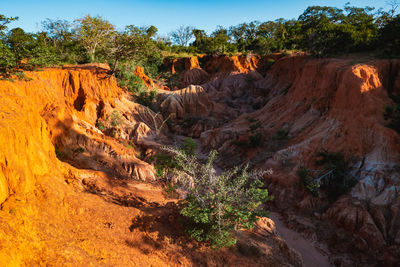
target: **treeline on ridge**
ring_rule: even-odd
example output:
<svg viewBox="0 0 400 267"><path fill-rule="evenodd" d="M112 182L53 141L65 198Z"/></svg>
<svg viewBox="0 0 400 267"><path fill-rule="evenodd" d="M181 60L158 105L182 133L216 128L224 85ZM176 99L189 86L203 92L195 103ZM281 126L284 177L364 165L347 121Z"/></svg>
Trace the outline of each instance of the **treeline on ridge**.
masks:
<svg viewBox="0 0 400 267"><path fill-rule="evenodd" d="M277 51L294 50L307 52L314 56L321 57L354 52L367 52L378 56L393 57L400 55L400 16L397 11L398 2L392 1L391 9L387 12L369 7L354 7L347 4L342 8L323 6L310 6L296 19L245 23L226 28L219 26L209 35L203 30L187 26L182 26L165 37L158 35L156 26L142 27L129 25L122 31L118 31L115 26L102 17L88 15L73 22L48 19L42 22L42 30L35 33L28 33L20 28L8 28L19 17L9 17L0 14L0 71L4 76L16 69L28 69L38 67L95 62L106 62L110 64L112 73L128 65L141 65L149 75L155 77L158 73L165 56L202 54L213 55L253 54L266 55Z"/></svg>

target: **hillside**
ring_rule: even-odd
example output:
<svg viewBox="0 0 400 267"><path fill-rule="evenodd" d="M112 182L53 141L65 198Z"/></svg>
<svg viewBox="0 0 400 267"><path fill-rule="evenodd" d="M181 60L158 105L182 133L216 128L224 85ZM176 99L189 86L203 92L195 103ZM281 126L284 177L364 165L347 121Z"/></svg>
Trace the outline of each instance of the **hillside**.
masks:
<svg viewBox="0 0 400 267"><path fill-rule="evenodd" d="M208 56L177 59L164 62L164 67L180 79L175 88L163 87L152 81L140 69L135 73L158 92L155 102L159 115L134 101L100 65L70 66L26 72L26 80L0 81L0 215L0 261L10 265L62 265L85 266L89 265L122 266L130 265L179 266L207 265L214 266L302 266L303 262L299 253L291 249L277 234L272 220L262 219L253 231L238 231L238 245L217 251L188 238L179 219L177 196L168 196L149 159L159 152L161 146L176 144L181 136L190 136L199 141L203 155L215 148L219 153L217 166L222 169L251 162L251 168L273 169L273 175L265 176L264 181L275 199L264 208L281 213L288 227L297 231L309 240L327 244L330 263L338 265L375 264L395 265L400 259L400 168L400 134L386 126L383 114L385 106L393 103L389 96L394 92L400 93L400 60L390 60L318 59L297 53L289 55L274 54L268 57ZM322 187L314 195L297 173L301 167L307 168L315 179L336 171L317 164L318 152L342 152L346 176L354 178L354 185L345 192L332 198L328 189ZM169 126L159 129L160 125L167 117ZM256 256L251 252L253 247L257 248Z"/></svg>

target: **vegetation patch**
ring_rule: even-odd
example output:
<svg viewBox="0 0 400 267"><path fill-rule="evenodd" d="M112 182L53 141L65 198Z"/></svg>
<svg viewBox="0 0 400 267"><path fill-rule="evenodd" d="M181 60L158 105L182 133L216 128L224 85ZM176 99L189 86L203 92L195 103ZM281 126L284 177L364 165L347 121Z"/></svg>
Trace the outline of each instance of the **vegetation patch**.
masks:
<svg viewBox="0 0 400 267"><path fill-rule="evenodd" d="M250 172L247 167L240 170L237 168L227 171L221 174L217 174L213 167L213 163L217 155L216 150L211 152L206 163L202 164L198 162L195 156L189 155L182 150L173 148L165 148L166 151L173 154L178 168L174 171L179 182L179 186L188 192L186 199L182 203L182 208L180 212L186 219L185 225L190 236L198 241L208 242L214 249L230 246L236 243L235 231L242 228L251 229L259 216L268 216L267 212L260 208L261 204L272 199L268 194L268 190L263 188L263 184L260 180L265 173L256 171Z"/></svg>
<svg viewBox="0 0 400 267"><path fill-rule="evenodd" d="M328 193L328 195L331 199L336 200L340 196L348 192L353 188L357 181L351 174L349 166L344 157L343 152L335 152L324 150L316 154L317 156L316 165L324 168L319 171L313 171L317 174L314 173L304 166L301 166L297 172L299 177L303 183L304 187L314 196L319 196L319 189L321 189Z"/></svg>
<svg viewBox="0 0 400 267"><path fill-rule="evenodd" d="M387 127L388 127L394 130L398 133L400 133L400 97L398 96L393 96L392 98L396 104L392 105L386 105L384 111L383 115L385 120L388 121Z"/></svg>
<svg viewBox="0 0 400 267"><path fill-rule="evenodd" d="M111 126L115 127L119 126L122 121L120 116L118 112L119 111L114 110L111 115L110 121L111 125Z"/></svg>
<svg viewBox="0 0 400 267"><path fill-rule="evenodd" d="M317 181L313 181L313 178L310 173L309 169L304 166L302 166L298 169L297 173L299 177L303 183L304 188L315 197L318 197L319 194L318 191L320 187L320 185Z"/></svg>
<svg viewBox="0 0 400 267"><path fill-rule="evenodd" d="M72 151L77 154L80 154L84 152L85 151L84 148L80 147L77 148Z"/></svg>

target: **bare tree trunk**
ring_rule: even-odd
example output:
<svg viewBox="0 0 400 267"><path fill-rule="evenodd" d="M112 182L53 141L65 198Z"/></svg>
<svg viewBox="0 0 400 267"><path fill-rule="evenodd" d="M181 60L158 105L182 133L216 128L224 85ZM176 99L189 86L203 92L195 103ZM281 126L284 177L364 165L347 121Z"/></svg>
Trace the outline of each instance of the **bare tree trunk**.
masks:
<svg viewBox="0 0 400 267"><path fill-rule="evenodd" d="M92 52L91 50L89 54L90 58L90 61L92 64L95 60L95 53L94 55L95 51L93 49Z"/></svg>
<svg viewBox="0 0 400 267"><path fill-rule="evenodd" d="M91 63L94 63L95 61L95 53L97 45L96 43L89 51L89 52Z"/></svg>
<svg viewBox="0 0 400 267"><path fill-rule="evenodd" d="M119 60L119 57L117 56L113 65L113 67L110 74L112 75L116 72Z"/></svg>

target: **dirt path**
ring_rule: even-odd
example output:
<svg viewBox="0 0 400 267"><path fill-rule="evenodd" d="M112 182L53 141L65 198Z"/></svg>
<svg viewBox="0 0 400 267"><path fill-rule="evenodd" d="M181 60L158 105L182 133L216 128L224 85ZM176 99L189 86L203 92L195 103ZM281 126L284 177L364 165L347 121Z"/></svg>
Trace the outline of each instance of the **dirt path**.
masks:
<svg viewBox="0 0 400 267"><path fill-rule="evenodd" d="M329 261L327 256L325 255L319 250L316 247L312 242L308 240L303 237L298 233L286 227L285 223L281 221L279 213L271 212L269 217L275 222L275 226L276 230L281 237L286 241L288 245L299 252L302 256L305 266L310 267L328 267L333 266Z"/></svg>

